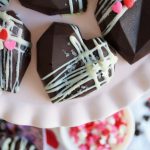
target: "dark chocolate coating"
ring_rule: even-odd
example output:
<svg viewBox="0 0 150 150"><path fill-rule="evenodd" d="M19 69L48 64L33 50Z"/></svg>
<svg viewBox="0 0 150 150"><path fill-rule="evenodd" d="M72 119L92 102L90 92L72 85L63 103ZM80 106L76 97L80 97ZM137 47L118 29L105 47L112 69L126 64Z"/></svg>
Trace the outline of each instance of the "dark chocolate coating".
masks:
<svg viewBox="0 0 150 150"><path fill-rule="evenodd" d="M80 41L78 36L76 34L71 25L67 24L59 23L54 23L42 36L39 40L37 44L37 51L38 49L37 56L37 69L41 79L61 66L69 62L78 57L78 53L77 49L73 46L69 39L72 35L78 39L78 41ZM77 62L73 64L71 68L67 67L71 65L68 65L52 75L52 76L46 79L42 80L42 81L44 85L45 86L54 79L63 71L67 68L68 68L57 80L58 82L58 80L63 78L70 73L82 67L85 67L85 65L81 59L80 58ZM87 94L92 92L92 91L97 89L95 87L91 90L84 92L82 92L85 88L89 88L95 84L93 80L91 78L90 80L80 86L76 87L77 88L70 93L69 93L60 101L57 99L51 101L54 103L59 101L60 102L70 98L80 92L82 93L75 97L78 97L83 96ZM52 98L58 95L62 90L68 86L69 82L66 78L66 82L61 80L61 85L63 85L62 89L60 89L57 91L48 93L50 98ZM90 50L96 47L94 44L93 39L89 40L84 40L83 38L83 41L88 48ZM97 77L99 81L104 81L103 72L97 72ZM78 78L72 86L73 87L80 82L81 82L85 79L81 78L83 79L78 80ZM105 48L105 46L102 50L105 57L109 55L108 54ZM94 54L96 58L96 59L100 60L97 50L95 50ZM112 76L111 68L108 73L110 78L110 76ZM101 86L102 86L105 82L101 84ZM86 71L82 73L84 74ZM97 40L96 37L95 40Z"/></svg>
<svg viewBox="0 0 150 150"><path fill-rule="evenodd" d="M65 14L79 13L83 11L86 11L87 5L87 0L81 0L83 4L83 8L80 8L79 5L79 1L77 0L72 0L73 6L72 4L73 8L73 12L71 12L69 2L69 0L18 0L20 1L22 5L26 7L40 12L48 15Z"/></svg>
<svg viewBox="0 0 150 150"><path fill-rule="evenodd" d="M20 55L20 59L18 59L19 55L19 54L15 47L15 49L12 52L12 67L11 64L11 51L10 53L6 47L5 47L1 50L0 51L0 73L1 71L0 78L3 80L0 80L0 88L5 91L17 93L19 89L17 88L19 87L23 77L29 65L31 58L31 45L28 47L22 44L20 48L24 53L21 53ZM17 36L19 29L23 29L22 30L21 38L31 44L31 35L29 31L24 24L20 24L15 22L12 31L9 31L9 33L15 37L17 37ZM7 14L19 20L20 20L15 13L16 12L10 11L8 11ZM18 80L16 80L17 72L17 68L19 69L19 76ZM7 75L9 76L8 81L8 87L6 87L6 81ZM6 72L7 64L9 64L9 74ZM2 24L3 20L1 18L0 20L0 26L2 26ZM17 64L18 60L21 63L19 63L19 67L17 67ZM16 41L16 46L17 48L18 47L18 43ZM9 62L6 61L9 59ZM5 28L4 26L3 28ZM12 74L11 72L12 70ZM6 25L7 27L7 24Z"/></svg>
<svg viewBox="0 0 150 150"><path fill-rule="evenodd" d="M119 53L124 58L131 64L135 63L137 61L143 57L150 53L150 10L149 12L150 5L150 1L148 0L137 0L134 5L133 8L129 9L120 19L110 32L105 37L105 38ZM106 27L106 26L110 21L115 14L116 13L111 13L107 18L107 19L103 21L100 25L100 27L102 30L103 31ZM98 19L98 17L102 17L100 15L96 18Z"/></svg>

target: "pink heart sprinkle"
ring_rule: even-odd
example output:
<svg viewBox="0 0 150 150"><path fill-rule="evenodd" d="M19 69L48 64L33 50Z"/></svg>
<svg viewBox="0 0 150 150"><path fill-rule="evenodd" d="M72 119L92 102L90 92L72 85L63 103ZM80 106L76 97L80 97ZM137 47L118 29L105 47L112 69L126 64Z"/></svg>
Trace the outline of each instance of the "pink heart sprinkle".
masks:
<svg viewBox="0 0 150 150"><path fill-rule="evenodd" d="M119 1L118 1L114 3L112 7L112 10L116 13L118 14L121 13L121 12L123 8L122 3Z"/></svg>
<svg viewBox="0 0 150 150"><path fill-rule="evenodd" d="M11 40L7 40L4 42L4 46L10 51L14 50L14 49L16 46L16 41Z"/></svg>

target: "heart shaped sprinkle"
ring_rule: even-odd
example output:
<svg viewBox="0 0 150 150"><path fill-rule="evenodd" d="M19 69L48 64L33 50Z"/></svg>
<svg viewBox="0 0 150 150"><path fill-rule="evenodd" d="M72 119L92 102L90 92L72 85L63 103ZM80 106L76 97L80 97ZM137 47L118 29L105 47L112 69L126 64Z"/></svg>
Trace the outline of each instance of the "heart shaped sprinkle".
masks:
<svg viewBox="0 0 150 150"><path fill-rule="evenodd" d="M124 4L127 8L132 8L135 2L135 0L123 0Z"/></svg>
<svg viewBox="0 0 150 150"><path fill-rule="evenodd" d="M58 149L59 145L59 144L54 132L51 130L46 130L47 144L48 144L55 149Z"/></svg>
<svg viewBox="0 0 150 150"><path fill-rule="evenodd" d="M0 39L5 40L3 41L7 40L8 36L8 33L6 29L2 29L0 32Z"/></svg>
<svg viewBox="0 0 150 150"><path fill-rule="evenodd" d="M7 40L4 42L4 46L10 51L14 50L14 49L16 46L16 41L11 40Z"/></svg>
<svg viewBox="0 0 150 150"><path fill-rule="evenodd" d="M112 11L118 14L121 13L121 12L123 8L122 3L119 1L118 1L114 3L112 7Z"/></svg>

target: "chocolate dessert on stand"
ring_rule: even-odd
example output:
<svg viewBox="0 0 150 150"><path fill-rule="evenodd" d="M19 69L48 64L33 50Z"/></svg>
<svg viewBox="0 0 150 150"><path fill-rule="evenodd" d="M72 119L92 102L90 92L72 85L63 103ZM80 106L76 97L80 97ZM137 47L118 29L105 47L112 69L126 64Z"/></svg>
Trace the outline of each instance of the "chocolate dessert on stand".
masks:
<svg viewBox="0 0 150 150"><path fill-rule="evenodd" d="M20 1L22 5L26 7L43 13L48 15L65 14L69 14L78 13L86 11L87 7L87 2L88 4L87 0L18 0Z"/></svg>
<svg viewBox="0 0 150 150"><path fill-rule="evenodd" d="M40 76L45 86L46 91L50 97L50 98L53 103L57 102L61 102L67 99L72 99L77 97L84 96L100 88L111 80L115 70L115 65L117 62L117 57L115 53L111 47L107 43L104 39L100 38L96 38L88 40L84 40L81 35L78 27L74 25L61 23L54 23L48 29L42 36L39 40L37 44L37 69Z"/></svg>
<svg viewBox="0 0 150 150"><path fill-rule="evenodd" d="M149 29L150 23L150 10L149 12L150 5L150 1L148 0L116 0L99 0L97 6L96 13L95 11L96 18L100 27L101 30L104 37L121 55L122 56L131 64L135 63L137 61L143 57L150 53L150 27Z"/></svg>
<svg viewBox="0 0 150 150"><path fill-rule="evenodd" d="M23 77L30 62L31 56L31 39L29 30L27 29L23 23L13 11L1 11L0 14L0 88L1 90L15 93L19 91L20 84Z"/></svg>

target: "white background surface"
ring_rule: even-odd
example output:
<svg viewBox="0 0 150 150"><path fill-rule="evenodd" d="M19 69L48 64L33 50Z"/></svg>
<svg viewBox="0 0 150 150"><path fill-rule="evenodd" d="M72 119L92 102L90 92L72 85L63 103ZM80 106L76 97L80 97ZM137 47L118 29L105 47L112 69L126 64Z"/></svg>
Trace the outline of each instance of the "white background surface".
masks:
<svg viewBox="0 0 150 150"><path fill-rule="evenodd" d="M150 55L141 60L137 63L131 66L121 58L119 56L119 62L116 68L116 73L113 80L108 84L103 87L102 90L93 93L83 98L79 98L71 101L58 104L52 104L49 99L45 92L39 77L36 71L36 42L53 21L59 21L73 23L79 25L82 33L85 38L91 38L100 34L98 27L95 20L93 16L93 8L96 0L90 1L90 7L87 13L82 15L76 15L54 16L50 17L23 7L20 4L17 0L12 0L9 8L16 11L20 17L32 33L32 40L33 44L32 55L32 61L29 67L21 85L21 91L17 94L4 93L4 94L0 96L0 118L4 119L8 121L16 124L38 126L38 127L49 128L63 126L73 126L81 124L98 119L103 118L123 107L140 97L145 92L150 88Z"/></svg>

